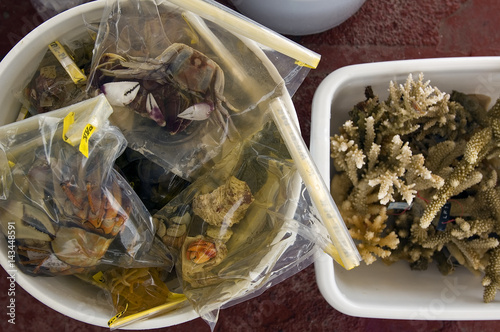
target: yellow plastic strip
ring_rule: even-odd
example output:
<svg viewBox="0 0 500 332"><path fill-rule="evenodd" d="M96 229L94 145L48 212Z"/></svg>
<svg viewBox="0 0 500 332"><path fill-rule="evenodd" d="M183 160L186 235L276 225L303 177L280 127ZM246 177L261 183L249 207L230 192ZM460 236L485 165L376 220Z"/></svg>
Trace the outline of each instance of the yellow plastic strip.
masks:
<svg viewBox="0 0 500 332"><path fill-rule="evenodd" d="M62 45L57 41L50 43L49 48L58 60L69 75L75 84L85 83L87 79L86 75L83 73L73 60L67 53Z"/></svg>
<svg viewBox="0 0 500 332"><path fill-rule="evenodd" d="M72 145L73 145L69 139L66 134L70 127L74 122L74 118L75 114L74 112L69 112L64 119L62 137L64 141Z"/></svg>
<svg viewBox="0 0 500 332"><path fill-rule="evenodd" d="M317 68L315 67L314 67L306 63L301 62L297 60L296 62L295 60L295 64L303 67L307 67L313 69Z"/></svg>
<svg viewBox="0 0 500 332"><path fill-rule="evenodd" d="M177 306L186 300L186 295L182 294L171 293L167 298L168 303L134 314L122 317L125 310L121 312L115 316L108 322L108 326L113 329L115 329L134 322L163 313L170 311L177 308Z"/></svg>
<svg viewBox="0 0 500 332"><path fill-rule="evenodd" d="M204 0L169 0L169 2L194 13L206 19L216 23L233 32L251 39L263 45L273 49L296 60L299 65L304 64L311 68L316 68L320 60L320 55L292 41L273 31L246 18L240 14L224 7L216 2Z"/></svg>
<svg viewBox="0 0 500 332"><path fill-rule="evenodd" d="M349 270L359 265L361 258L357 248L354 243L336 206L316 166L313 161L307 148L297 127L291 118L287 110L283 101L279 97L272 100L270 104L271 115L294 161L298 171L304 182L307 189L323 223L330 237L332 242L327 245L324 251L345 268Z"/></svg>
<svg viewBox="0 0 500 332"><path fill-rule="evenodd" d="M124 309L116 314L115 316L111 318L108 322L108 326L111 327L119 318L123 316L128 308L128 303L127 303Z"/></svg>

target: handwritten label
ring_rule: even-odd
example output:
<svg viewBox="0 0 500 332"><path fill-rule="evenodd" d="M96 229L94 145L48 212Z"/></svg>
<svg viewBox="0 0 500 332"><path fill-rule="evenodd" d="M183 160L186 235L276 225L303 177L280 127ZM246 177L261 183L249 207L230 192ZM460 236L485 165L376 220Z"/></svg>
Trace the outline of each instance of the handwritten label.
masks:
<svg viewBox="0 0 500 332"><path fill-rule="evenodd" d="M411 206L412 205L408 205L406 202L391 202L388 206L388 208L386 209L390 210L394 209L395 210L406 210L410 208Z"/></svg>
<svg viewBox="0 0 500 332"><path fill-rule="evenodd" d="M448 223L450 218L451 204L452 203L448 202L442 207L438 223L436 227L437 230L440 231L444 231L446 228L447 223Z"/></svg>
<svg viewBox="0 0 500 332"><path fill-rule="evenodd" d="M96 128L91 124L87 124L82 133L82 138L80 144L79 150L84 156L88 158L89 150L89 140Z"/></svg>
<svg viewBox="0 0 500 332"><path fill-rule="evenodd" d="M50 43L49 48L54 55L66 71L75 84L78 84L86 82L87 78L83 71L77 66L73 60L67 53L63 46L57 41Z"/></svg>

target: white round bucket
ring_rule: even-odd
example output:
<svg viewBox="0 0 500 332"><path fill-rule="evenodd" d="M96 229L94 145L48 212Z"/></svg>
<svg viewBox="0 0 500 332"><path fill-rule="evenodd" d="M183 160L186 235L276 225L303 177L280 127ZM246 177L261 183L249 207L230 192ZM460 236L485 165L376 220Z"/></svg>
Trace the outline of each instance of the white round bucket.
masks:
<svg viewBox="0 0 500 332"><path fill-rule="evenodd" d="M2 108L0 115L0 126L12 122L16 119L21 105L17 95L25 86L36 70L50 43L63 37L69 39L73 36L79 36L85 28L86 22L100 22L106 3L105 1L95 1L72 8L50 19L36 28L19 42L4 58L0 63L0 81L3 87L0 91L0 104ZM16 270L7 257L8 246L4 237L0 235L0 264L10 274L14 273L16 282L31 295L47 306L69 317L86 323L103 327L108 327L108 321L114 314L112 306L106 301L104 292L83 282L75 277L70 276L60 277L33 277ZM137 322L126 328L130 329L144 330L172 326L192 320L199 316L189 304L182 308L160 316ZM268 71L273 80L280 82L282 78L274 66L262 51L255 43L249 40L249 46L263 62L263 69ZM281 97L294 122L298 124L297 116L290 95L283 86ZM240 291L251 293L252 289L250 285L242 284L237 287ZM276 252L272 252L262 261L275 259ZM291 245L295 239L292 235L287 242ZM290 213L294 212L295 207L291 206ZM297 186L296 194L300 193Z"/></svg>

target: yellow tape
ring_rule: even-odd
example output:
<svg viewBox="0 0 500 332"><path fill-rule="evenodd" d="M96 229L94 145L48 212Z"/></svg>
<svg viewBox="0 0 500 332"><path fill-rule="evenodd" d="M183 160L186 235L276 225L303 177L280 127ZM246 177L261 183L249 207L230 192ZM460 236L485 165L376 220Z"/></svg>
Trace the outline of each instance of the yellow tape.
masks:
<svg viewBox="0 0 500 332"><path fill-rule="evenodd" d="M296 59L295 64L300 66L309 68L314 69L318 68L317 67L317 63L316 65L310 65L300 61L297 60Z"/></svg>
<svg viewBox="0 0 500 332"><path fill-rule="evenodd" d="M105 284L105 280L104 275L102 271L97 272L94 276L93 274L93 278L97 283L101 284Z"/></svg>
<svg viewBox="0 0 500 332"><path fill-rule="evenodd" d="M166 313L171 311L177 309L180 304L187 300L186 296L184 294L170 293L167 299L168 302L162 305L152 308L133 314L121 318L126 309L117 315L112 318L108 322L108 326L111 328L117 328L124 325L129 324L138 320L143 319L157 315L161 313Z"/></svg>
<svg viewBox="0 0 500 332"><path fill-rule="evenodd" d="M90 138L97 128L92 125L93 124L88 124L85 128L82 133L82 138L80 143L79 150L84 156L88 158L89 150L89 148L88 143Z"/></svg>
<svg viewBox="0 0 500 332"><path fill-rule="evenodd" d="M112 324L121 317L122 317L128 308L128 303L127 303L124 309L116 314L115 316L111 318L108 322L108 326L110 326L110 328Z"/></svg>
<svg viewBox="0 0 500 332"><path fill-rule="evenodd" d="M89 152L89 141L92 135L96 130L97 128L91 124L87 124L83 130L82 133L79 146L79 150L84 156L88 158ZM68 131L75 121L74 116L75 116L74 112L70 112L64 119L62 137L64 141L73 146L77 143L73 143L67 135Z"/></svg>
<svg viewBox="0 0 500 332"><path fill-rule="evenodd" d="M69 140L69 139L66 135L67 131L68 131L70 126L74 123L74 112L70 112L64 119L62 137L64 141L72 145L73 145Z"/></svg>
<svg viewBox="0 0 500 332"><path fill-rule="evenodd" d="M67 53L62 45L57 41L50 43L49 48L58 60L69 75L75 84L78 84L86 82L87 78L86 76L80 69L73 60Z"/></svg>
<svg viewBox="0 0 500 332"><path fill-rule="evenodd" d="M338 251L333 245L334 244L328 244L324 251L329 255L338 263L343 267L347 269L348 270L352 269L355 266L347 268L344 263Z"/></svg>

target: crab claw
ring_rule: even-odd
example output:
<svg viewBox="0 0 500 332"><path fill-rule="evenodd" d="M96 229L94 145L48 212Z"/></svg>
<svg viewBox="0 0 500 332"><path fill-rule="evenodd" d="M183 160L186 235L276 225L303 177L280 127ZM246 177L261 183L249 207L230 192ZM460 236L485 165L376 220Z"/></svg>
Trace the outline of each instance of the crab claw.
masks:
<svg viewBox="0 0 500 332"><path fill-rule="evenodd" d="M137 82L124 81L120 82L113 82L104 84L101 88L102 91L105 95L109 103L113 106L124 106L129 104L135 99L140 88L140 84Z"/></svg>
<svg viewBox="0 0 500 332"><path fill-rule="evenodd" d="M147 96L146 105L146 109L148 114L150 118L154 120L159 126L163 127L167 124L165 118L154 97L150 92Z"/></svg>
<svg viewBox="0 0 500 332"><path fill-rule="evenodd" d="M178 115L179 118L181 118L189 120L199 121L208 119L210 115L213 110L213 108L210 104L206 103L199 103L191 106Z"/></svg>

